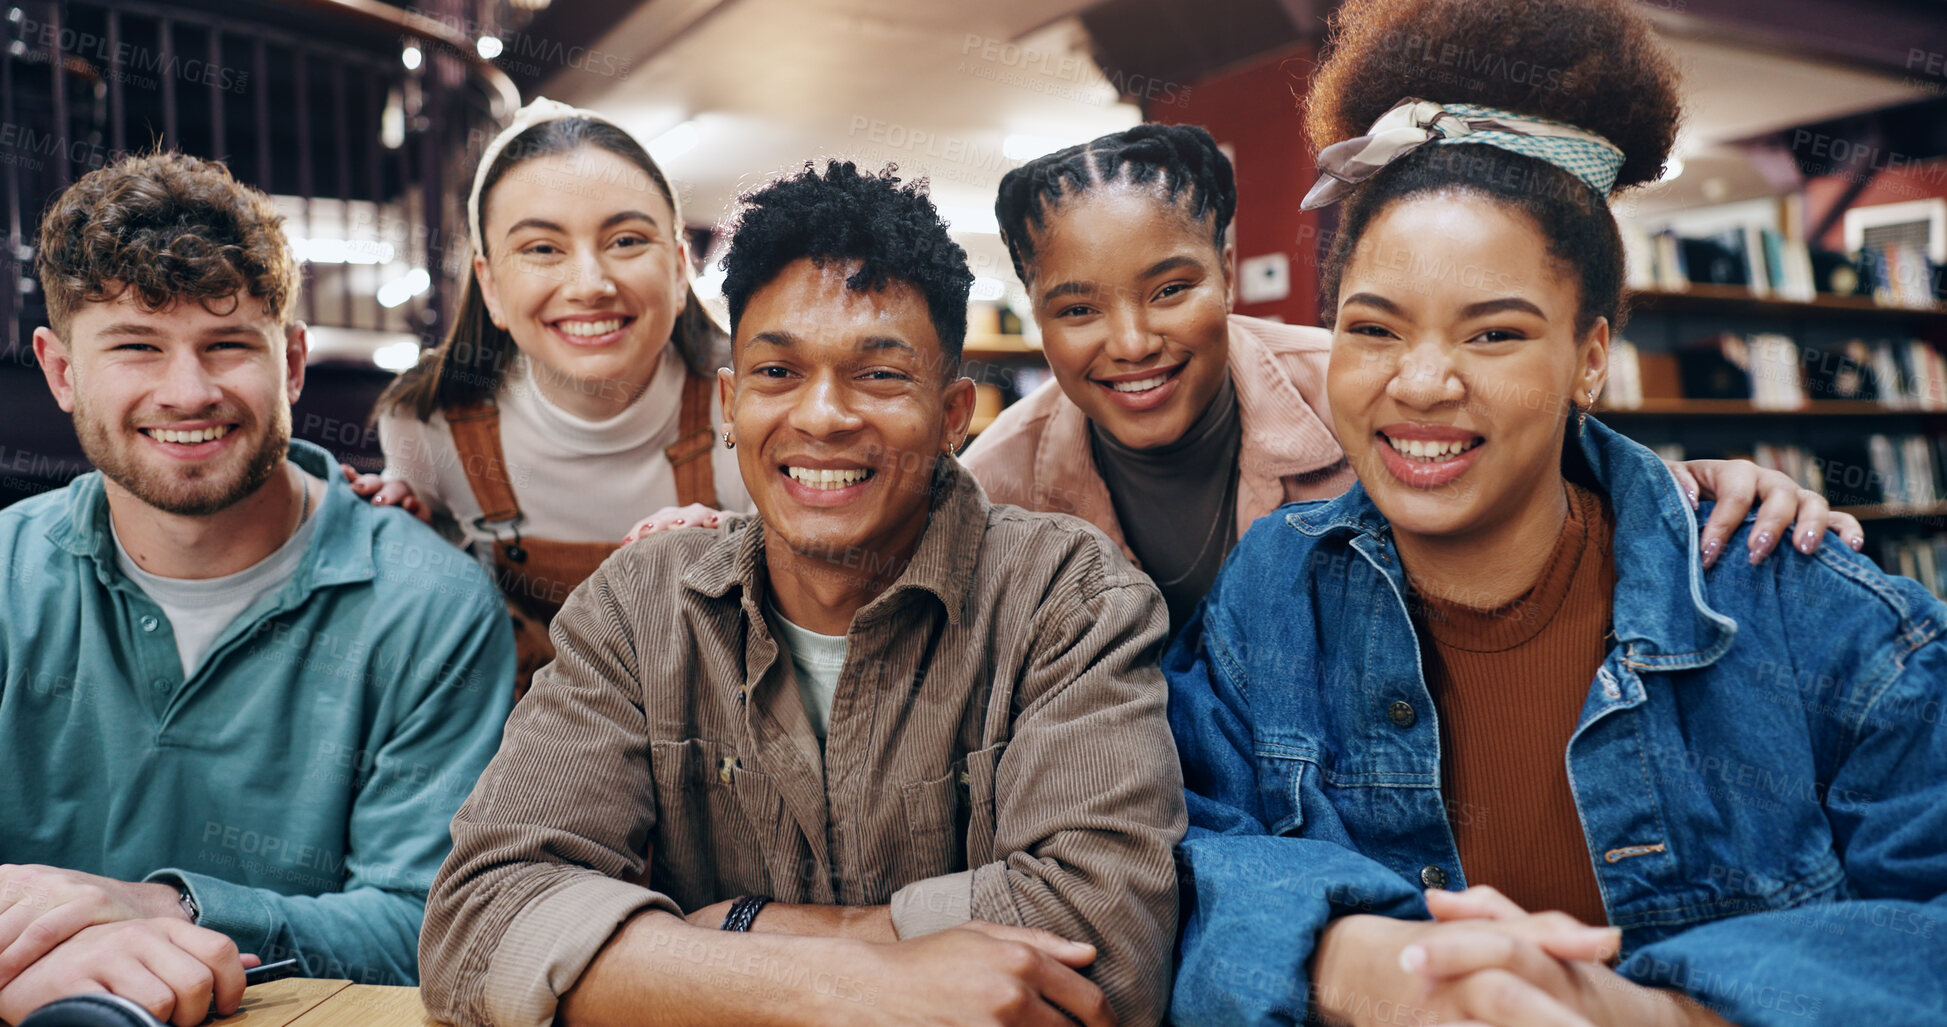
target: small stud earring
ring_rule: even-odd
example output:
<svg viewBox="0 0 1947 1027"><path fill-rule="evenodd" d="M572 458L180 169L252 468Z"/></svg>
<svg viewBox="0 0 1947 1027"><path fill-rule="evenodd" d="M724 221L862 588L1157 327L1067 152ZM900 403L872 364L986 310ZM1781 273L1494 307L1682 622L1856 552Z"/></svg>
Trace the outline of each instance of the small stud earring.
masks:
<svg viewBox="0 0 1947 1027"><path fill-rule="evenodd" d="M721 436L725 449L734 449L735 443L731 436L730 431L726 429Z"/></svg>

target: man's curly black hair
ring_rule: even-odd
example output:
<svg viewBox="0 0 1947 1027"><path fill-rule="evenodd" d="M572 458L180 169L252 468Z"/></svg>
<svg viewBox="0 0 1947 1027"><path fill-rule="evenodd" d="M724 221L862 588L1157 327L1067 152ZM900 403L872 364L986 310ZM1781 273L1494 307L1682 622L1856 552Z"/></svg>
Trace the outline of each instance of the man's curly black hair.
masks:
<svg viewBox="0 0 1947 1027"><path fill-rule="evenodd" d="M911 284L925 296L948 371L957 366L965 336L968 295L974 279L964 250L953 241L926 192L924 180L903 185L890 165L876 174L862 173L853 163L831 160L821 175L809 161L802 172L746 194L730 247L722 262L726 275L724 285L733 335L752 295L797 259L809 258L822 267L833 262L859 261L861 266L845 282L854 291L882 289L894 279Z"/></svg>

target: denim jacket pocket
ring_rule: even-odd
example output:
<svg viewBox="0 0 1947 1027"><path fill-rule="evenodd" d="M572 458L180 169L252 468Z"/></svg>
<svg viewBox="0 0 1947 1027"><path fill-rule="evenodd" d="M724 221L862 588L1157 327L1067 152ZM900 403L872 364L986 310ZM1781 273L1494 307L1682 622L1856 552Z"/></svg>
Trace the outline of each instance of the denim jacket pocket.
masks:
<svg viewBox="0 0 1947 1027"><path fill-rule="evenodd" d="M1304 823L1301 792L1307 773L1317 775L1316 754L1312 751L1261 742L1254 751L1257 768L1258 799L1263 818L1271 835L1299 835Z"/></svg>

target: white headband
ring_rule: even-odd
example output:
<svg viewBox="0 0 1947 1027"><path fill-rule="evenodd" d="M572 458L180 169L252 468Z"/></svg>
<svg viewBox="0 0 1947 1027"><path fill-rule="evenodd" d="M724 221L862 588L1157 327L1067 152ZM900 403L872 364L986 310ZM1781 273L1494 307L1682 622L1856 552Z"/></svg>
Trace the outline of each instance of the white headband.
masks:
<svg viewBox="0 0 1947 1027"><path fill-rule="evenodd" d="M484 254L482 211L483 190L488 172L508 144L529 129L542 123L571 118L585 118L609 125L626 134L626 130L597 112L572 106L542 97L538 97L516 112L511 123L490 142L481 155L468 199L467 214L471 245L475 254ZM682 224L682 217L672 187L668 193L675 224L672 231Z"/></svg>

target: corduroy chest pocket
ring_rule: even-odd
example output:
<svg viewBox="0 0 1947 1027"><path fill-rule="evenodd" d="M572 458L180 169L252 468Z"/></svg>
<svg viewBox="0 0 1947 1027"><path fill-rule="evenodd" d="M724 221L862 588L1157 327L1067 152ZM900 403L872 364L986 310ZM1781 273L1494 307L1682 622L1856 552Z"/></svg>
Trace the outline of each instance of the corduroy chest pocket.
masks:
<svg viewBox="0 0 1947 1027"><path fill-rule="evenodd" d="M893 879L916 880L966 869L965 839L968 817L968 775L964 759L957 760L939 777L908 783L898 788L908 833L891 855L899 870Z"/></svg>
<svg viewBox="0 0 1947 1027"><path fill-rule="evenodd" d="M670 894L685 910L740 893L769 891L785 900L766 873L764 855L770 831L759 832L744 808L746 804L775 805L776 799L763 774L742 763L731 745L699 738L679 741L652 741L650 756L657 803L657 823L651 835L652 854L650 886Z"/></svg>

